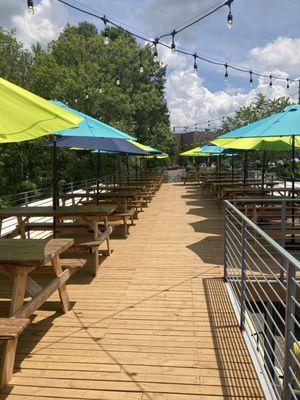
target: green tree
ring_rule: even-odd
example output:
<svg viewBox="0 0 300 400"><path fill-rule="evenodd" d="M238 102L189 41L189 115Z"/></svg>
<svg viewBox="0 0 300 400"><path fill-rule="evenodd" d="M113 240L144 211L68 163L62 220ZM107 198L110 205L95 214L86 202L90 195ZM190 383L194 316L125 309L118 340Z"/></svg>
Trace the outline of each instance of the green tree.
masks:
<svg viewBox="0 0 300 400"><path fill-rule="evenodd" d="M57 39L50 43L45 50L38 44L34 45L31 52L24 49L21 43L16 40L14 31L6 31L0 28L0 66L1 76L47 99L56 99L66 102L72 107L90 115L123 131L136 136L141 142L157 147L169 153L174 150L175 144L170 128L169 113L165 98L166 69L153 59L153 50L148 46L143 48L138 45L133 36L118 29L109 29L110 44L105 46L103 32L98 32L95 25L85 22L75 26L67 25ZM42 145L50 138L43 138L30 142L0 145L0 182L2 194L13 193L23 190L48 186L52 180L50 150ZM64 181L79 180L95 176L96 166L96 155L86 152L77 152L69 150L59 150L59 161L60 179ZM140 60L143 64L144 72L140 73ZM108 159L105 163L106 168L111 163Z"/></svg>

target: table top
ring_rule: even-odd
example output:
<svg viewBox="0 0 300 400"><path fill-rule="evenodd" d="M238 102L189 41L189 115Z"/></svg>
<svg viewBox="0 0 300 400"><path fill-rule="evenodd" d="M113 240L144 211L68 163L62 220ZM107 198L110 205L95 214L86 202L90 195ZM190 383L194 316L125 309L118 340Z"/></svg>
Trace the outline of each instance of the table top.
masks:
<svg viewBox="0 0 300 400"><path fill-rule="evenodd" d="M223 188L223 192L236 193L252 192L256 193L265 192L278 192L282 191L291 192L291 189L289 188L282 188L284 187L278 188L269 188L253 187L249 186L251 187L245 187L236 188L238 187L228 188Z"/></svg>
<svg viewBox="0 0 300 400"><path fill-rule="evenodd" d="M53 259L54 257L59 255L73 245L74 241L73 239L63 239L0 239L0 264L19 266L24 266L39 267L43 266Z"/></svg>
<svg viewBox="0 0 300 400"><path fill-rule="evenodd" d="M0 211L0 217L5 218L13 216L20 217L37 217L50 216L56 217L81 216L102 216L109 215L117 209L117 204L100 204L98 205L81 205L63 206L59 206L55 211L51 206L47 207L41 207L37 206L31 207L11 207L1 210Z"/></svg>
<svg viewBox="0 0 300 400"><path fill-rule="evenodd" d="M229 187L233 187L246 186L244 187L255 185L261 185L261 180L250 180L245 183L245 184L242 182L241 181L237 182L215 182L214 185L216 187L225 187L223 188ZM279 184L279 182L275 181L265 181L264 184L270 186L271 184L271 186Z"/></svg>
<svg viewBox="0 0 300 400"><path fill-rule="evenodd" d="M93 195L93 198L133 198L138 196L138 193L135 191L124 191L126 190L118 192L117 191L113 191L105 192Z"/></svg>

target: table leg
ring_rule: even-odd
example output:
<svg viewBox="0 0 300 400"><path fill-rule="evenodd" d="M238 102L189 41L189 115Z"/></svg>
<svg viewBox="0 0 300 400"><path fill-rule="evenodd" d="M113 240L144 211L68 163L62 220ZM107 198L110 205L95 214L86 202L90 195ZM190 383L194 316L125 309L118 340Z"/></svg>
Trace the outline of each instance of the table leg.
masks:
<svg viewBox="0 0 300 400"><path fill-rule="evenodd" d="M111 254L110 245L110 236L108 236L106 240L107 244L108 256L112 255ZM106 215L104 218L105 225L105 229L107 230L109 226L108 225L108 218Z"/></svg>
<svg viewBox="0 0 300 400"><path fill-rule="evenodd" d="M62 305L63 312L66 313L70 310L70 306L69 299L67 291L66 286L65 284L62 284L58 289L59 294ZM60 260L59 256L55 256L52 260L52 265L54 269L55 273L57 277L61 274L62 274L61 260Z"/></svg>
<svg viewBox="0 0 300 400"><path fill-rule="evenodd" d="M0 390L4 388L9 382L12 376L18 339L14 338L15 339L5 340L3 344L1 365L0 366ZM24 268L21 267L16 269L11 303L10 310L10 315L12 315L23 305L25 294L27 279L27 274Z"/></svg>
<svg viewBox="0 0 300 400"><path fill-rule="evenodd" d="M26 239L25 229L24 222L21 216L19 218L19 216L17 217L19 229L21 238L24 239Z"/></svg>

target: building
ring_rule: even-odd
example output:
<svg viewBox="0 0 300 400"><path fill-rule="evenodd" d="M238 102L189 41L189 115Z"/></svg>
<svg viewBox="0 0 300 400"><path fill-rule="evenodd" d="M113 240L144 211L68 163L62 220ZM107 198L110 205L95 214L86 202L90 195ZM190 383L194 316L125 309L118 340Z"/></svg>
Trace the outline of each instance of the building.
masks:
<svg viewBox="0 0 300 400"><path fill-rule="evenodd" d="M202 144L205 144L211 141L221 134L217 131L211 131L205 130L207 131L195 131L179 133L174 133L176 140L177 145L180 150L180 152L186 151L191 149Z"/></svg>

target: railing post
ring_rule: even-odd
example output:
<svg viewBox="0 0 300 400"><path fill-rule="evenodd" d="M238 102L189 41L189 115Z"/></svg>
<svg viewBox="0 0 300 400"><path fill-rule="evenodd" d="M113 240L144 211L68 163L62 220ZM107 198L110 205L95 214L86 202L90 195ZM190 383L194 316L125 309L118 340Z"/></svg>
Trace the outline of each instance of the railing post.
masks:
<svg viewBox="0 0 300 400"><path fill-rule="evenodd" d="M293 263L289 262L287 270L286 302L285 321L285 330L284 353L284 372L283 393L282 400L290 400L292 396L291 389L293 381L293 375L292 371L293 365L293 354L292 356L294 339L295 324L294 320L292 316L296 317L295 316L295 301L297 288L296 279L296 268Z"/></svg>
<svg viewBox="0 0 300 400"><path fill-rule="evenodd" d="M227 213L228 207L226 201L224 203L224 278L223 276L224 282L227 282L227 217L228 219Z"/></svg>
<svg viewBox="0 0 300 400"><path fill-rule="evenodd" d="M74 193L74 188L73 183L74 182L70 183L70 189L72 196Z"/></svg>
<svg viewBox="0 0 300 400"><path fill-rule="evenodd" d="M242 224L242 241L241 262L241 297L240 304L241 302L240 309L240 329L243 330L245 329L245 323L246 295L245 290L246 292L246 255L247 233L247 226L245 221L243 219Z"/></svg>
<svg viewBox="0 0 300 400"><path fill-rule="evenodd" d="M286 234L286 206L287 204L285 200L284 199L281 203L281 212L280 231L280 243L283 248L285 248ZM284 274L285 260L283 256L281 257L282 259L281 264L282 268L280 272L280 278L281 282L284 282Z"/></svg>
<svg viewBox="0 0 300 400"><path fill-rule="evenodd" d="M24 201L26 207L28 207L29 202L28 197L28 192L25 192Z"/></svg>

